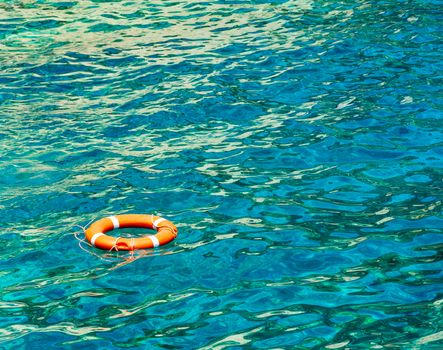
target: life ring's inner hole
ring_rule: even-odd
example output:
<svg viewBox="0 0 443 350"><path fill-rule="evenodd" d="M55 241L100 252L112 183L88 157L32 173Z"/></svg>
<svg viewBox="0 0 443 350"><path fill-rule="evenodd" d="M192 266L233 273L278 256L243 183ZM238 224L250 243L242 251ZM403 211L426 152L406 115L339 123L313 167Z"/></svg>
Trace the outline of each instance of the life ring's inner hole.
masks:
<svg viewBox="0 0 443 350"><path fill-rule="evenodd" d="M115 229L111 231L109 231L105 234L115 237L130 238L137 238L149 235L155 234L156 232L157 231L146 228L118 228L120 229Z"/></svg>

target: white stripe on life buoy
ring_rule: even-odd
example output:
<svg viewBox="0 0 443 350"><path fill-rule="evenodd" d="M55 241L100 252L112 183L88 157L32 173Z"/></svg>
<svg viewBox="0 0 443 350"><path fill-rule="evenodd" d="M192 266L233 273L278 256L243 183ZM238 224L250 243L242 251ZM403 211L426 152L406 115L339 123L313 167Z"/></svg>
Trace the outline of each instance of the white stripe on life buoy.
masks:
<svg viewBox="0 0 443 350"><path fill-rule="evenodd" d="M118 229L119 227L119 222L117 218L118 217L113 216L109 216L111 217L107 217L112 221L114 228L114 229Z"/></svg>
<svg viewBox="0 0 443 350"><path fill-rule="evenodd" d="M148 236L151 240L153 244L153 246L154 248L159 246L160 244L159 240L153 235L149 236Z"/></svg>
<svg viewBox="0 0 443 350"><path fill-rule="evenodd" d="M95 246L95 242L99 237L105 235L101 232L97 232L99 233L95 233L91 238L91 243L94 247Z"/></svg>
<svg viewBox="0 0 443 350"><path fill-rule="evenodd" d="M163 221L166 221L166 219L162 218L158 218L160 219L155 220L153 224L153 228L156 229L157 229L158 224Z"/></svg>

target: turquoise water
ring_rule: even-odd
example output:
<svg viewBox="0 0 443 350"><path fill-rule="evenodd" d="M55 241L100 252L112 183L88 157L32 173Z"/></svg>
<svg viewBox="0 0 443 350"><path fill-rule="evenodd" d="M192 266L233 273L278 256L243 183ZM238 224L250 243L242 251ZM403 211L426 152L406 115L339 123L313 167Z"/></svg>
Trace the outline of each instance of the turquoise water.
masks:
<svg viewBox="0 0 443 350"><path fill-rule="evenodd" d="M0 224L0 296L0 349L443 349L442 205L443 195L443 62L443 3L439 1L192 1L48 1L21 0L0 2ZM82 226L105 216L128 213L155 213L170 219L180 229L176 241L156 250L131 254L99 251L79 241Z"/></svg>

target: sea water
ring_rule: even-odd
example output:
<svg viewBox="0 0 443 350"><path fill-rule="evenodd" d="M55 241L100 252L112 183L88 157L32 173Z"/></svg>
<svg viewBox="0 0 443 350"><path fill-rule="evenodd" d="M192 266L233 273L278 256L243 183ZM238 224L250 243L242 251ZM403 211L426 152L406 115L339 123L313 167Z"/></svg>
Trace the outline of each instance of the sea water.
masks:
<svg viewBox="0 0 443 350"><path fill-rule="evenodd" d="M68 1L8 0L0 2L0 349L443 349L442 201L443 119L443 3L438 0L382 1L264 1L76 0ZM177 225L180 234L173 243L147 252L101 252L82 241L83 227L100 218L125 212L163 215ZM145 232L126 230L125 234L139 235Z"/></svg>

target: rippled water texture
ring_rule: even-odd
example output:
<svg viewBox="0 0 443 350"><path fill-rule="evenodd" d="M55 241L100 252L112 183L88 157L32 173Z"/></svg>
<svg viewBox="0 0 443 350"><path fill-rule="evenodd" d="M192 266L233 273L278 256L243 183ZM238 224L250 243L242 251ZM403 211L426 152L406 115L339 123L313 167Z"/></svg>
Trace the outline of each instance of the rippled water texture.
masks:
<svg viewBox="0 0 443 350"><path fill-rule="evenodd" d="M443 349L442 203L443 131L443 4L440 0L382 1L200 1L84 0L64 1L13 0L0 2L0 241L0 349L372 349ZM92 220L119 213L156 213L169 219L180 228L177 240L154 251L129 253L101 252L74 238Z"/></svg>

